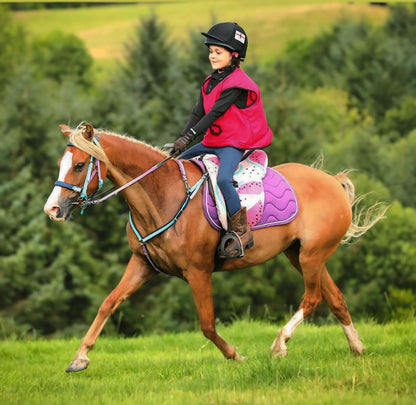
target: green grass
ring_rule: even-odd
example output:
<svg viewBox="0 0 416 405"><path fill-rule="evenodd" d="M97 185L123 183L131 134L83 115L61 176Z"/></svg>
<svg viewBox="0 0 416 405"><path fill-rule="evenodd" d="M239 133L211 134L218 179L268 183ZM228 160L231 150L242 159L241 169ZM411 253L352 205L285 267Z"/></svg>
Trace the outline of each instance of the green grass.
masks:
<svg viewBox="0 0 416 405"><path fill-rule="evenodd" d="M349 16L356 19L365 19L375 24L383 24L388 12L386 8L374 7L364 3L348 4L347 0L337 2L321 0L262 0L258 1L246 0L197 0L171 1L150 1L129 5L114 5L102 7L70 9L25 11L14 13L15 21L21 23L32 38L38 37L57 30L67 33L74 33L82 39L93 56L101 66L123 56L125 41L132 36L140 18L155 11L161 20L167 25L169 36L168 40L178 45L177 49L186 52L186 42L189 38L189 31L207 30L213 21L236 21L243 26L249 35L250 46L247 59L251 62L270 62L283 50L288 41L303 37L310 37L328 28L337 20L343 16Z"/></svg>
<svg viewBox="0 0 416 405"><path fill-rule="evenodd" d="M91 363L87 370L69 375L64 371L79 345L79 340L4 341L0 343L0 404L58 404L77 403L102 404L296 404L414 404L416 397L416 321L409 322L380 325L369 323L356 324L366 347L366 355L357 359L349 353L347 342L339 325L319 327L305 324L300 326L288 344L289 354L288 358L272 360L269 355L269 348L277 333L278 326L252 321L239 321L228 327L220 327L219 332L239 349L239 353L249 357L248 361L239 363L225 360L219 351L198 332L122 339L101 337L90 357Z"/></svg>

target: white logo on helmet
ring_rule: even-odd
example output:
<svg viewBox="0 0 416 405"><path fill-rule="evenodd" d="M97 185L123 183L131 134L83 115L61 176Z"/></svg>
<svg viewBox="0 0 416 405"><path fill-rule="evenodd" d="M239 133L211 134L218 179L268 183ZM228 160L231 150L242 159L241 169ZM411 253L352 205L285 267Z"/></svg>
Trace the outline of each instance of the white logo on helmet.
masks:
<svg viewBox="0 0 416 405"><path fill-rule="evenodd" d="M235 37L234 38L240 42L244 44L245 42L246 37L245 34L241 33L240 31L236 30L235 35Z"/></svg>

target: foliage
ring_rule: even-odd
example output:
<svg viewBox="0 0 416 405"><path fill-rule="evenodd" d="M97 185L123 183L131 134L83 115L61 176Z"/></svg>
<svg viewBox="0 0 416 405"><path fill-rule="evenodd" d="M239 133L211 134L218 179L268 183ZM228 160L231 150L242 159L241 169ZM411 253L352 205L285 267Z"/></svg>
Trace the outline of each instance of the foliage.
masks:
<svg viewBox="0 0 416 405"><path fill-rule="evenodd" d="M188 91L190 87L181 70L172 44L166 42L166 27L158 19L157 15L152 15L141 20L136 29L135 35L126 44L127 59L120 68L118 75L110 85L104 85L98 97L99 101L96 105L96 114L104 125L122 133L126 131L131 135L141 139L161 146L179 134L185 124L186 116L192 105L180 101L189 99Z"/></svg>
<svg viewBox="0 0 416 405"><path fill-rule="evenodd" d="M384 120L380 123L379 127L380 133L383 133L385 137L387 137L389 141L394 142L398 141L404 134L409 134L412 130L416 129L416 118L414 112L416 108L416 98L414 97L410 96L405 98L399 103L397 105L386 112Z"/></svg>
<svg viewBox="0 0 416 405"><path fill-rule="evenodd" d="M190 45L188 45L189 49L183 57L183 70L186 81L194 85L195 89L199 89L203 81L207 76L209 72L208 52L208 48L204 46L201 46L201 38L199 32L189 31ZM217 21L213 21L213 26ZM192 93L196 94L196 91Z"/></svg>
<svg viewBox="0 0 416 405"><path fill-rule="evenodd" d="M55 32L48 35L44 38L35 40L32 46L32 62L36 67L37 72L60 83L66 78L70 77L77 83L87 87L91 84L91 71L93 60L81 39L72 34L66 36L60 32Z"/></svg>
<svg viewBox="0 0 416 405"><path fill-rule="evenodd" d="M64 150L65 139L57 127L60 122L75 126L81 121L90 121L93 125L132 135L159 146L176 138L184 126L198 94L200 83L209 72L206 49L198 33L189 32L191 51L180 57L176 51L179 44L168 42L169 30L154 14L141 19L126 46L126 59L105 82L95 82L91 75L91 58L82 41L71 35L56 32L40 40L30 41L19 26L12 23L6 8L0 8L0 193L0 313L2 337L39 335L72 336L84 333L103 299L119 281L130 255L125 230L127 207L122 199L114 198L79 215L65 225L50 222L41 210L57 175L56 162ZM380 322L414 315L416 283L414 273L416 253L415 183L416 123L414 116L416 94L414 45L416 9L414 5L392 7L386 24L378 28L344 19L316 37L289 43L285 54L271 66L244 65L244 69L260 84L268 120L276 139L267 150L272 166L289 160L311 164L322 154L325 158L324 169L334 174L345 169L355 169L351 174L358 194L370 193L365 200L368 205L383 200L391 204L385 219L353 245L340 247L328 262L329 272L344 293L353 317L372 318ZM214 274L213 281L216 316L220 324L247 317L281 321L297 308L304 291L302 279L283 255L255 268L239 272ZM115 313L104 329L105 334L141 335L149 331L181 331L197 328L198 320L189 287L182 281L159 277L145 285ZM336 320L323 304L312 318L317 324Z"/></svg>
<svg viewBox="0 0 416 405"><path fill-rule="evenodd" d="M407 136L400 139L388 148L380 149L379 154L380 168L377 176L390 190L393 198L398 200L407 206L416 207L416 197L415 193L416 185L416 169L414 159L414 154L416 151L416 130L412 130Z"/></svg>
<svg viewBox="0 0 416 405"><path fill-rule="evenodd" d="M341 263L349 271L332 272L335 280L346 295L349 308L353 314L360 312L370 314L380 321L394 318L395 314L391 303L390 294L399 295L399 290L416 290L416 280L414 269L416 262L415 240L416 218L414 210L410 208L403 208L400 203L396 202L389 207L387 218L380 222L377 227L369 231L365 238L354 244L339 250L334 258L339 261L337 267ZM407 309L411 310L413 303ZM398 299L397 306L401 305Z"/></svg>
<svg viewBox="0 0 416 405"><path fill-rule="evenodd" d="M281 76L281 82L316 88L322 86L335 86L345 89L349 94L352 103L358 106L360 110L368 110L377 121L382 119L387 111L415 92L416 88L415 74L416 64L413 48L414 29L412 25L416 11L415 5L408 6L398 5L393 10L385 26L380 29L373 29L365 22L357 24L350 20L343 20L333 26L332 30L323 33L314 38L295 41L289 44L287 50L288 57L282 61L278 60L276 66Z"/></svg>
<svg viewBox="0 0 416 405"><path fill-rule="evenodd" d="M0 5L0 95L2 94L2 90L10 77L15 73L20 64L24 60L25 50L25 44L22 27L16 25L11 22L11 15L5 6Z"/></svg>

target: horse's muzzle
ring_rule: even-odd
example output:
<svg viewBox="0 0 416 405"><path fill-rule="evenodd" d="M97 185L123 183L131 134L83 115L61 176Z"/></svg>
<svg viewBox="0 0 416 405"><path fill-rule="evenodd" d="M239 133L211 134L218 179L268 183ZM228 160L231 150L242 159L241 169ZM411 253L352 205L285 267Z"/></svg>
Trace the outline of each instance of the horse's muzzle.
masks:
<svg viewBox="0 0 416 405"><path fill-rule="evenodd" d="M64 201L60 200L55 204L50 204L52 205L45 204L44 210L47 215L53 220L58 221L64 221L68 220L71 216L73 209L79 204L77 200L69 199Z"/></svg>

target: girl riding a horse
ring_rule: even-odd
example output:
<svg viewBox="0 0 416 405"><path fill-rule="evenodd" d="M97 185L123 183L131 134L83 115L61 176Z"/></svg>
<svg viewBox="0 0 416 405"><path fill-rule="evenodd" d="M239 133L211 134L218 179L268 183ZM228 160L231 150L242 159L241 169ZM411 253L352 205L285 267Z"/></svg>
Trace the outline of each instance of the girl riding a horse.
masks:
<svg viewBox="0 0 416 405"><path fill-rule="evenodd" d="M248 40L245 31L237 23L225 22L214 25L207 33L201 33L206 37L205 44L209 49L209 59L214 72L206 78L202 85L200 96L181 135L174 144L172 153L183 152L181 158L186 159L205 154L215 154L220 160L217 183L223 195L230 218L230 228L238 237L240 241L240 257L244 255L244 248L250 248L254 244L252 232L248 224L246 207L242 207L236 190L233 184L233 175L246 150L266 147L272 143L272 131L268 126L262 104L260 90L256 83L239 68L246 55ZM234 256L235 245L230 243L225 246L224 258ZM202 134L205 134L203 140L186 151L186 147Z"/></svg>
<svg viewBox="0 0 416 405"><path fill-rule="evenodd" d="M74 130L62 124L61 129L68 138L68 144L59 163L59 176L43 210L55 221L67 221L75 208L100 203L119 192L125 198L130 213L127 225L127 234L132 254L124 274L119 283L103 302L67 371L71 372L85 369L89 363L88 352L92 350L104 325L120 304L147 282L161 272L186 280L193 294L204 335L213 342L227 359L242 360L236 349L217 333L212 292L212 275L214 271L228 271L256 266L283 252L304 279L305 291L299 308L286 325L282 327L271 347L273 357L287 356L287 343L300 323L324 300L341 323L352 352L361 356L364 347L354 326L342 294L327 271L326 263L342 241L362 235L383 217L386 207L376 205L354 216L352 211L356 201L353 184L344 171L333 176L320 170L297 163L289 163L270 168L287 178L297 196L299 213L290 223L253 230L257 244L242 257L215 263L215 253L221 234L211 226L203 213L203 189L195 187L203 180L201 169L191 162L167 158L163 151L133 139L102 130L95 130L90 124L82 125ZM97 199L94 195L107 177L117 189Z"/></svg>

